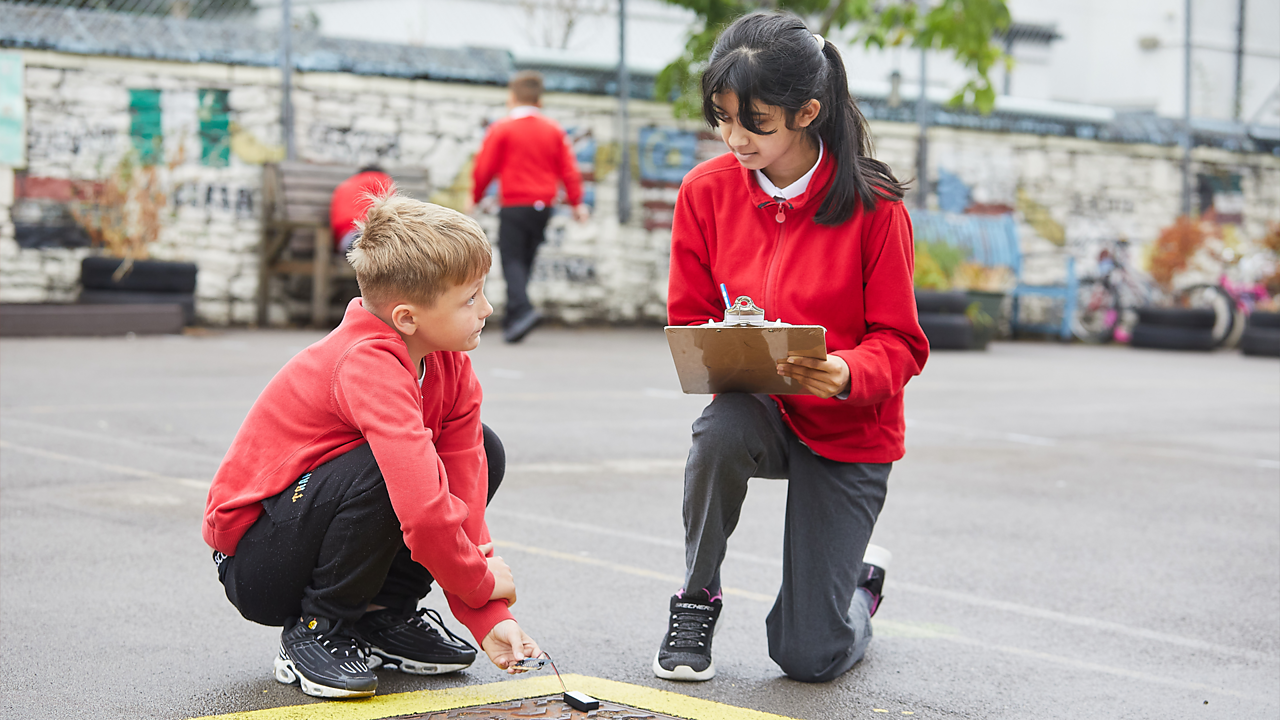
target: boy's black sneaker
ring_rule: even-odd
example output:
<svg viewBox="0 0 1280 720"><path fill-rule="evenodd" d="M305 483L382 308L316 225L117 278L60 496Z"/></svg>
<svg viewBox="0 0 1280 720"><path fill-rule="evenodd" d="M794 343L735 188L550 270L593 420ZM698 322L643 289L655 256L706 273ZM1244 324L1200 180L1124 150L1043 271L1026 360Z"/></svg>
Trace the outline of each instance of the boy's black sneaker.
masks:
<svg viewBox="0 0 1280 720"><path fill-rule="evenodd" d="M527 313L508 324L504 330L504 340L508 343L518 343L541 322L543 318L538 311L531 309Z"/></svg>
<svg viewBox="0 0 1280 720"><path fill-rule="evenodd" d="M863 560L864 566L863 575L859 583L859 587L867 590L872 598L870 606L870 615L873 617L884 597L883 590L886 571L893 555L886 549L876 545L868 544Z"/></svg>
<svg viewBox="0 0 1280 720"><path fill-rule="evenodd" d="M720 597L712 599L706 589L674 595L670 601L670 615L668 631L653 662L653 671L657 677L669 680L692 681L705 681L714 677L715 669L711 654L711 646L722 604Z"/></svg>
<svg viewBox="0 0 1280 720"><path fill-rule="evenodd" d="M394 668L406 673L424 675L442 674L461 670L473 664L477 654L475 648L466 641L449 631L438 612L432 609L424 608L408 615L388 608L367 613L356 623L356 631L370 644L372 653L380 658L384 667ZM439 626L439 632L428 620Z"/></svg>
<svg viewBox="0 0 1280 720"><path fill-rule="evenodd" d="M374 696L378 681L366 662L367 654L362 642L344 627L345 621L331 623L327 618L307 616L282 632L279 656L274 661L275 679L284 684L299 683L303 692L310 696L326 698L343 698Z"/></svg>

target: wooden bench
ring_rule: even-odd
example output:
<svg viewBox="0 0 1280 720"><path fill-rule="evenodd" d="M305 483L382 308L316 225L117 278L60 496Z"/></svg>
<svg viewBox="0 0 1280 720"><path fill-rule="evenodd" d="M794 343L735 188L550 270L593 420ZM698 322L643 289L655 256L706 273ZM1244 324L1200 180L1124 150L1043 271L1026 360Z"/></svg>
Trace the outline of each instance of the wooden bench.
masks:
<svg viewBox="0 0 1280 720"><path fill-rule="evenodd" d="M310 276L312 280L311 305L311 324L321 328L329 325L334 279L354 277L354 271L342 256L334 252L334 239L330 228L329 208L332 195L338 184L360 171L357 166L322 165L299 162L282 162L263 166L262 238L260 248L259 281L257 300L257 320L260 327L267 326L271 281L280 276ZM431 189L426 169L389 169L385 171L393 178L400 194L426 201Z"/></svg>
<svg viewBox="0 0 1280 720"><path fill-rule="evenodd" d="M971 215L913 211L911 215L916 239L926 241L941 241L967 250L971 261L989 267L1005 266L1010 269L1017 281L1011 293L1012 299L1011 330L1016 334L1021 331L1039 332L1058 335L1064 341L1072 338L1071 323L1075 311L1078 287L1073 258L1066 257L1065 278L1064 283L1052 285L1030 285L1023 281L1023 257L1016 224L1011 215ZM1046 323L1024 323L1019 321L1019 299L1033 296L1050 298L1062 302L1062 319L1057 325Z"/></svg>

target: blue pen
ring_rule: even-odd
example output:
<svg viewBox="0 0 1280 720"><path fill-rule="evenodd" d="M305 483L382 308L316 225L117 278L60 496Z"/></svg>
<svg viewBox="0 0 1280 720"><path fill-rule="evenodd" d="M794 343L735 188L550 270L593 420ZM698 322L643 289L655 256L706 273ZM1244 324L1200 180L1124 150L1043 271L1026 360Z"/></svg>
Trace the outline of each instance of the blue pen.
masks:
<svg viewBox="0 0 1280 720"><path fill-rule="evenodd" d="M730 301L725 284L721 282L720 288L722 295L723 300L725 304L726 309L732 308L732 304Z"/></svg>

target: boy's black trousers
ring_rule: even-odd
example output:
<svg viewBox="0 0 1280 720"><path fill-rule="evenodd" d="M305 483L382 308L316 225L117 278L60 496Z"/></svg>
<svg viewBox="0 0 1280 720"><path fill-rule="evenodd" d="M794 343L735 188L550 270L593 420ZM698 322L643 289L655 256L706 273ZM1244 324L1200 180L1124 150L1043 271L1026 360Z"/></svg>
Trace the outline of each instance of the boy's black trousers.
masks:
<svg viewBox="0 0 1280 720"><path fill-rule="evenodd" d="M545 240L545 230L551 215L551 207L538 208L531 206L501 207L499 214L499 248L503 273L507 288L507 303L503 326L510 327L512 323L533 311L533 307L528 298L527 287L538 248Z"/></svg>
<svg viewBox="0 0 1280 720"><path fill-rule="evenodd" d="M382 476L367 443L319 466L276 496L263 501L264 512L238 543L236 554L219 562L218 574L229 599L245 618L264 625L281 626L304 615L356 621L371 603L412 613L434 582L427 569L411 558ZM483 426L484 446L488 462L488 501L492 498L502 480L505 468L505 453L499 437L487 426Z"/></svg>

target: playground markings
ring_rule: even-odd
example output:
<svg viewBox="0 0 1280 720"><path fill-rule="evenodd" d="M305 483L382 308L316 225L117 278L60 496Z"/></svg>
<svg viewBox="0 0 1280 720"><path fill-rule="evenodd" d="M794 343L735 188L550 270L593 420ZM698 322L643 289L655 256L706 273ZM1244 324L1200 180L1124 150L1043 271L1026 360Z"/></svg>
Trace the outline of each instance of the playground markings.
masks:
<svg viewBox="0 0 1280 720"><path fill-rule="evenodd" d="M367 699L306 704L204 717L195 720L382 720L399 716L444 711L560 693L560 685L554 676L540 676L466 687L419 691L379 696ZM757 711L626 683L567 673L563 678L567 686L602 700L693 720L794 720L785 716Z"/></svg>

